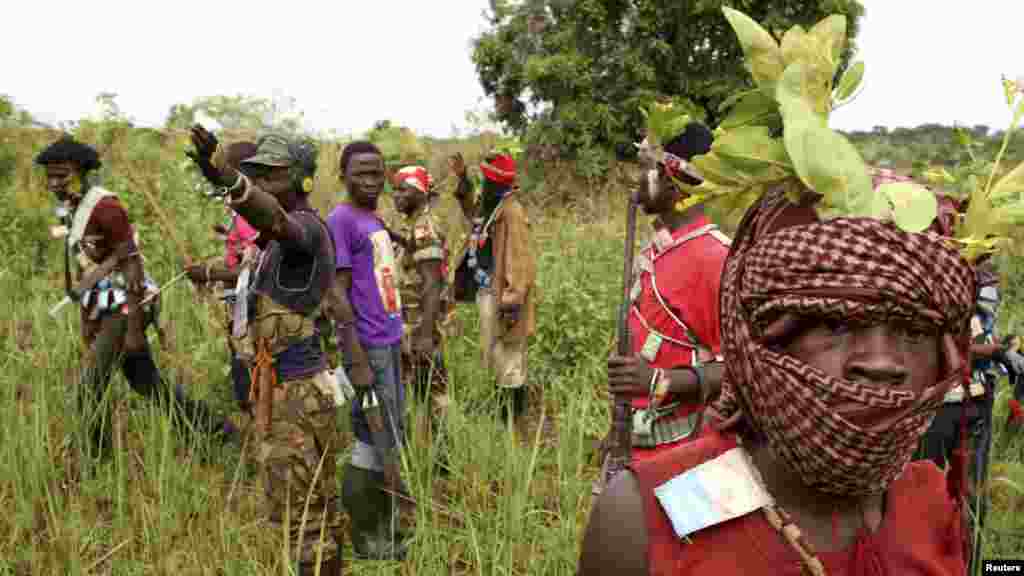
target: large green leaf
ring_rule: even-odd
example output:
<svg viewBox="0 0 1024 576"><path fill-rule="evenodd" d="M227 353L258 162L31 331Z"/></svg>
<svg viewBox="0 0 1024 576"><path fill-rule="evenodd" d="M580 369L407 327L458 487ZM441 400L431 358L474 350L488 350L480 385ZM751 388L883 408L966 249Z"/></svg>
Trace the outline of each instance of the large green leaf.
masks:
<svg viewBox="0 0 1024 576"><path fill-rule="evenodd" d="M993 209L990 199L982 187L978 185L971 190L966 216L960 221L955 234L959 238L968 238L983 239L988 236Z"/></svg>
<svg viewBox="0 0 1024 576"><path fill-rule="evenodd" d="M784 34L780 44L780 52L785 65L787 65L800 60L813 51L813 44L806 32L800 25L794 25Z"/></svg>
<svg viewBox="0 0 1024 576"><path fill-rule="evenodd" d="M934 193L930 190L912 182L892 182L880 186L875 192L880 197L885 199L888 203L892 213L892 220L900 228L909 232L916 233L924 231L934 220L938 214L938 203Z"/></svg>
<svg viewBox="0 0 1024 576"><path fill-rule="evenodd" d="M751 125L774 127L780 123L778 106L774 99L762 91L758 90L748 93L737 102L727 117L720 122L719 127L726 130Z"/></svg>
<svg viewBox="0 0 1024 576"><path fill-rule="evenodd" d="M699 188L703 187L710 188L716 186L744 187L748 185L749 177L730 163L715 153L695 156L691 161L703 177L704 183Z"/></svg>
<svg viewBox="0 0 1024 576"><path fill-rule="evenodd" d="M813 26L808 33L822 49L821 53L829 62L831 67L830 72L833 76L838 67L841 55L845 46L847 25L846 16L839 14L835 14L827 17Z"/></svg>
<svg viewBox="0 0 1024 576"><path fill-rule="evenodd" d="M836 90L835 101L842 102L850 98L855 92L860 85L863 79L865 70L864 62L858 61L846 69L840 80Z"/></svg>
<svg viewBox="0 0 1024 576"><path fill-rule="evenodd" d="M647 109L642 111L646 118L647 139L653 145L659 145L670 139L684 130L686 125L692 121L692 117L681 107L670 104L654 103Z"/></svg>
<svg viewBox="0 0 1024 576"><path fill-rule="evenodd" d="M808 187L822 195L823 199L818 207L819 214L824 217L847 216L872 216L877 213L878 207L866 165L854 146L844 137L828 128L823 118L814 112L801 93L805 70L802 63L798 62L787 67L777 86L776 94L785 124L784 141L786 149L798 176Z"/></svg>
<svg viewBox="0 0 1024 576"><path fill-rule="evenodd" d="M779 177L788 172L792 172L793 167L783 143L779 139L773 138L766 127L758 126L745 126L726 132L713 143L712 150L720 158L757 179L769 177L773 174Z"/></svg>
<svg viewBox="0 0 1024 576"><path fill-rule="evenodd" d="M757 85L763 89L772 87L784 69L784 64L778 44L768 31L755 21L743 13L728 7L721 7L724 14L737 36L746 58L746 64Z"/></svg>
<svg viewBox="0 0 1024 576"><path fill-rule="evenodd" d="M1022 162L997 182L991 191L990 196L993 200L1006 198L1021 197L1024 193L1024 162Z"/></svg>

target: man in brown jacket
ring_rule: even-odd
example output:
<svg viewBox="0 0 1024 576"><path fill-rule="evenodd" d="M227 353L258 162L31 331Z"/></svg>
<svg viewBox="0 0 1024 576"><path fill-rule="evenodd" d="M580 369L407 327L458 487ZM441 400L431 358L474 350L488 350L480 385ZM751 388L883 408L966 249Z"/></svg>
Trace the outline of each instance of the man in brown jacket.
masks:
<svg viewBox="0 0 1024 576"><path fill-rule="evenodd" d="M516 161L508 154L491 153L481 162L482 184L479 196L475 192L461 155L452 156L448 164L460 181L455 194L467 219L471 221L472 227L455 280L457 295L466 302L474 291L480 319L480 335L484 366L496 372L498 387L507 391L510 401L505 405L520 430L527 406L526 373L527 369L526 356L528 339L535 329L534 288L536 272L535 260L530 245L529 225L525 210L514 194L516 175Z"/></svg>

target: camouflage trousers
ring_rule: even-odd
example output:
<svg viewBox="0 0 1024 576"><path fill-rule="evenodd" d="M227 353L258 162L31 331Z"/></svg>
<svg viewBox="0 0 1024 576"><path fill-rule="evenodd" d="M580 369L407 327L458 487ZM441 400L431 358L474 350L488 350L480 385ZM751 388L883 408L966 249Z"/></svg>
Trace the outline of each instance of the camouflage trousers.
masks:
<svg viewBox="0 0 1024 576"><path fill-rule="evenodd" d="M317 385L313 376L281 383L275 390L272 417L269 429L259 444L257 458L266 496L270 521L279 532L287 522L289 543L295 561L314 562L322 540L324 560L340 555L340 516L336 502L336 457L339 447L336 420L337 409L332 400Z"/></svg>

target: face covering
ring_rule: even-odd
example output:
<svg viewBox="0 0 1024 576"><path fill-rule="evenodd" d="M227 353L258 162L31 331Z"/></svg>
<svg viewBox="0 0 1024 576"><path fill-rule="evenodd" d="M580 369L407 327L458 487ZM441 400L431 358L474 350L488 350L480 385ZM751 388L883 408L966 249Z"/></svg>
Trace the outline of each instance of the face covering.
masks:
<svg viewBox="0 0 1024 576"><path fill-rule="evenodd" d="M937 236L927 233L911 234L873 218L854 218L801 222L781 191L774 191L748 213L737 233L721 279L722 351L727 359L722 393L712 410L728 421L744 420L808 486L825 493L854 496L884 492L911 459L921 435L927 430L947 391L962 382L962 331L974 307L974 274L971 266ZM869 323L901 318L931 325L941 335L947 360L935 384L918 394L908 390L836 378L771 346L760 339L760 330L783 313L805 318L838 318L851 323ZM864 428L842 417L854 411L870 413L875 424Z"/></svg>

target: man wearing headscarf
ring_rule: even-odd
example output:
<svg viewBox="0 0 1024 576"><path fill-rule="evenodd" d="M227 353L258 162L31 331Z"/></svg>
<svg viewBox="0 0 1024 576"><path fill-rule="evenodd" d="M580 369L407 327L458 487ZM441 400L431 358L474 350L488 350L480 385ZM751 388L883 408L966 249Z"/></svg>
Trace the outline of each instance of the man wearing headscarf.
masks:
<svg viewBox="0 0 1024 576"><path fill-rule="evenodd" d="M701 413L707 401L717 396L722 374L718 304L721 273L728 253L729 239L705 216L703 206L698 204L681 211L676 209L677 202L689 195L679 184L695 187L701 183L700 175L689 162L695 156L707 153L712 145L712 133L700 123L689 123L681 132L666 143L663 158L654 164L641 184L638 200L646 213L654 216L655 238L641 250L634 263L629 324L633 353L631 357L612 356L608 362L608 383L610 394L631 396L633 400L632 455L633 459L647 459L694 437L701 421Z"/></svg>
<svg viewBox="0 0 1024 576"><path fill-rule="evenodd" d="M65 137L45 148L34 161L46 169L47 187L60 203L58 213L65 226L66 288L69 298L80 303L82 336L89 353L77 393L80 407L87 421L90 448L107 457L111 446L109 407L102 406L112 371L118 365L133 390L146 397L165 402L177 408L188 423L223 439L234 437L236 431L230 423L216 417L206 404L189 398L180 384L172 387L161 378L145 334L148 327L156 325L159 308L155 284L146 276L134 228L118 195L94 183L93 177L101 162L95 149L70 137ZM71 253L76 254L78 285L71 286Z"/></svg>
<svg viewBox="0 0 1024 576"><path fill-rule="evenodd" d="M239 302L246 303L249 291L255 296L251 311L233 325L233 335L248 338L254 351L252 383L259 440L257 461L263 481L269 530L287 535L287 550L291 561L297 561L299 575L327 574L337 576L342 573L342 538L339 513L336 507L335 458L340 444L336 428L337 400L314 320L333 281L334 246L326 225L308 201L316 169L317 149L311 142L271 133L257 140L257 154L243 161L241 172L227 164L225 150L211 133L198 124L192 128L192 140L199 155L207 159L216 171L216 183L225 188L230 207L252 224L266 243L251 278L240 284Z"/></svg>
<svg viewBox="0 0 1024 576"><path fill-rule="evenodd" d="M406 382L406 390L412 390L430 412L429 421L432 435L439 433L438 422L440 414L448 404L445 367L444 363L442 326L449 303L447 286L448 250L444 232L444 224L431 206L436 197L431 174L422 166L408 166L398 169L393 178L394 201L397 210L405 217L396 255L399 265L403 323L402 356L402 374Z"/></svg>
<svg viewBox="0 0 1024 576"><path fill-rule="evenodd" d="M534 291L536 264L530 245L530 229L525 209L514 193L516 181L516 161L510 154L491 153L478 165L483 176L480 194L476 194L461 154L449 158L449 167L459 180L455 195L472 227L460 264L455 276L455 290L465 294L460 300L471 298L474 292L479 312L480 336L484 367L496 371L498 388L509 392L505 408L520 433L524 432L527 403L527 342L535 329Z"/></svg>
<svg viewBox="0 0 1024 576"><path fill-rule="evenodd" d="M973 308L974 273L955 247L933 232L909 233L879 219L843 217L822 222L806 194L798 205L790 202L782 189L775 189L748 210L734 239L722 279L721 311L725 375L720 396L710 412L715 430L694 442L633 466L614 480L594 507L583 546L579 574L846 574L964 574L963 462L946 477L933 463L909 460L948 390L964 384L967 368L967 324Z"/></svg>

